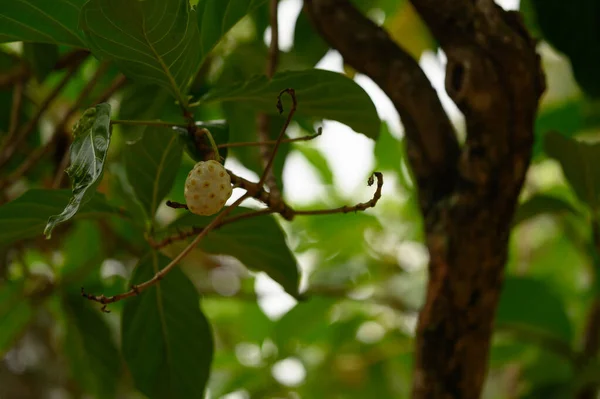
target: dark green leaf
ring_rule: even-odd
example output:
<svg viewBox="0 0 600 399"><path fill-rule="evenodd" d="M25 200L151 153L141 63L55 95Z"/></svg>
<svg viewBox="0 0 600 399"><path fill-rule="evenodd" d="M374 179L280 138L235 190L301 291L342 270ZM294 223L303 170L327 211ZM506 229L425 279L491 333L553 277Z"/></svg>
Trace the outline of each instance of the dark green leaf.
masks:
<svg viewBox="0 0 600 399"><path fill-rule="evenodd" d="M71 164L66 170L71 180L73 195L69 202L61 214L50 217L44 231L45 237L50 238L52 230L57 224L62 223L70 219L78 212L79 208L92 198L103 174L106 156L108 151L111 136L110 127L110 104L103 103L85 111L73 129L74 140L71 146Z"/></svg>
<svg viewBox="0 0 600 399"><path fill-rule="evenodd" d="M57 45L41 43L26 43L23 44L23 56L30 66L31 67L38 82L42 82L51 71L58 60L59 56L59 50Z"/></svg>
<svg viewBox="0 0 600 399"><path fill-rule="evenodd" d="M170 93L162 87L150 84L141 84L135 83L130 85L125 89L119 110L119 118L125 120L152 120L161 118L166 105L172 102ZM148 127L147 125L118 125L118 127L124 135L126 142L133 144L141 138Z"/></svg>
<svg viewBox="0 0 600 399"><path fill-rule="evenodd" d="M312 67L320 61L325 55L329 49L329 46L318 33L309 20L307 13L301 12L296 21L294 33L294 45L292 51L297 57L305 63L306 67Z"/></svg>
<svg viewBox="0 0 600 399"><path fill-rule="evenodd" d="M108 398L115 397L120 376L121 361L119 353L103 314L92 303L84 300L78 292L64 295L62 303L66 316L66 335L64 345L72 375L82 388L87 392L93 392L97 398Z"/></svg>
<svg viewBox="0 0 600 399"><path fill-rule="evenodd" d="M241 220L234 223L228 224L210 233L200 242L199 247L206 252L213 254L223 254L232 256L236 258L251 270L262 271L266 273L277 282L292 296L298 296L299 274L297 262L287 245L285 235L280 226L270 214ZM214 217L202 217L188 213L173 223L172 227L206 226ZM252 211L244 208L238 208L231 215L236 215Z"/></svg>
<svg viewBox="0 0 600 399"><path fill-rule="evenodd" d="M565 2L561 0L526 0L522 7L535 13L535 17L530 19L537 23L546 40L570 59L575 78L583 90L587 94L593 97L600 97L600 84L597 78L597 72L600 67L600 47L596 44L600 38L600 26L597 19L600 14L600 2L593 0L580 0L572 2Z"/></svg>
<svg viewBox="0 0 600 399"><path fill-rule="evenodd" d="M93 52L101 58L113 60L125 74L141 81L158 85L170 91L182 105L187 104L186 89L199 66L200 56L199 36L195 12L190 10L189 2L185 0L90 0L82 7L80 22Z"/></svg>
<svg viewBox="0 0 600 399"><path fill-rule="evenodd" d="M138 296L127 300L124 308L122 322L122 340L123 354L131 372L137 388L149 398L192 399L203 399L213 355L213 340L210 326L199 307L199 296L195 288L177 266L161 281ZM149 279L170 261L157 253L152 253L139 262L130 283L138 284Z"/></svg>
<svg viewBox="0 0 600 399"><path fill-rule="evenodd" d="M71 194L69 190L55 190L31 189L15 200L0 206L0 247L10 244L18 240L35 237L41 235L50 216L61 211L68 202ZM118 210L108 205L103 195L97 194L79 210L74 219L106 217L119 214Z"/></svg>
<svg viewBox="0 0 600 399"><path fill-rule="evenodd" d="M278 73L270 80L263 76L259 76L242 83L214 89L201 98L199 102L241 102L258 110L273 114L277 114L276 104L279 93L286 88L295 88L298 106L296 115L334 120L344 123L356 131L374 139L378 138L380 126L380 120L374 105L367 93L355 82L341 74L324 70L308 70L306 71L291 71ZM289 112L291 101L287 95L282 96L284 112Z"/></svg>
<svg viewBox="0 0 600 399"><path fill-rule="evenodd" d="M196 10L198 21L198 25L200 32L200 60L203 61L207 55L231 28L245 16L267 1L265 0L199 0Z"/></svg>
<svg viewBox="0 0 600 399"><path fill-rule="evenodd" d="M509 327L513 325L522 328L549 334L563 340L567 343L571 342L573 337L573 329L561 298L543 281L525 277L507 276L505 280L495 322L500 326Z"/></svg>
<svg viewBox="0 0 600 399"><path fill-rule="evenodd" d="M197 130L195 135L190 135L187 129L177 129L180 139L189 156L196 161L205 161L213 158L207 158L213 155L212 147L209 139L201 130ZM229 124L225 121L209 121L207 122L196 122L196 126L200 129L205 129L209 131L216 145L226 144L229 140ZM226 147L219 149L219 153L223 160L226 159L228 151Z"/></svg>
<svg viewBox="0 0 600 399"><path fill-rule="evenodd" d="M63 280L70 278L78 278L81 280L91 270L97 270L100 263L104 260L103 241L103 237L97 223L91 221L83 220L76 223L73 228L67 235L62 243L63 254L65 258L64 264L60 271Z"/></svg>
<svg viewBox="0 0 600 399"><path fill-rule="evenodd" d="M170 190L176 176L182 157L182 147L175 132L165 128L150 128L145 133L142 139L125 149L125 161L128 179L136 194L138 200L143 206L149 219L153 219L155 212L163 198Z"/></svg>
<svg viewBox="0 0 600 399"><path fill-rule="evenodd" d="M0 328L0 356L3 356L14 343L14 342L28 326L32 319L34 314L33 309L29 301L25 299L23 283L15 282L7 282L0 285L0 324L3 328Z"/></svg>
<svg viewBox="0 0 600 399"><path fill-rule="evenodd" d="M536 194L520 205L514 217L513 226L517 225L520 223L542 214L571 214L578 215L579 213L572 204L561 198L549 195L541 194Z"/></svg>
<svg viewBox="0 0 600 399"><path fill-rule="evenodd" d="M274 342L284 357L287 354L293 354L293 351L299 342L313 342L320 337L324 338L323 333L331 323L328 317L334 304L338 302L335 298L315 297L310 297L308 300L300 302L280 319L276 323L273 329L273 338Z"/></svg>
<svg viewBox="0 0 600 399"><path fill-rule="evenodd" d="M579 199L595 210L598 210L598 203L600 191L600 169L598 169L598 159L600 159L600 144L596 143L592 144L581 142L563 136L557 133L552 132L546 135L544 145L547 155L557 160L560 164L564 174L569 183L577 195Z"/></svg>
<svg viewBox="0 0 600 399"><path fill-rule="evenodd" d="M0 42L22 41L61 44L79 47L86 47L83 36L78 29L78 18L79 12L85 0L19 0L17 1L6 1L0 2Z"/></svg>

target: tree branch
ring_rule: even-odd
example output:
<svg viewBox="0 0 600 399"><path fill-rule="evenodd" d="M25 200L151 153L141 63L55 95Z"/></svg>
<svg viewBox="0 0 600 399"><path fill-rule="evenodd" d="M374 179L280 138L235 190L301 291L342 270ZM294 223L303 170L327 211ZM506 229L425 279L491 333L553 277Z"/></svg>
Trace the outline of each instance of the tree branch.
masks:
<svg viewBox="0 0 600 399"><path fill-rule="evenodd" d="M386 33L353 8L347 0L305 0L305 8L319 31L352 67L372 78L390 97L399 112L406 132L409 160L416 177L430 258L426 303L421 311L417 330L413 398L451 398L472 399L479 398L484 381L494 317L500 293L512 217L529 162L533 140L533 126L539 98L544 89L543 76L533 42L515 13L505 12L491 0L467 1L411 0L448 56L446 90L465 115L467 127L467 141L461 150L435 93L415 62L393 43Z"/></svg>
<svg viewBox="0 0 600 399"><path fill-rule="evenodd" d="M332 47L341 53L345 61L355 69L371 78L391 99L401 118L406 136L407 153L416 179L420 189L419 196L422 207L428 207L451 190L455 182L456 166L459 150L454 130L433 87L415 60L392 40L386 31L364 16L346 0L306 0L303 7L316 28Z"/></svg>

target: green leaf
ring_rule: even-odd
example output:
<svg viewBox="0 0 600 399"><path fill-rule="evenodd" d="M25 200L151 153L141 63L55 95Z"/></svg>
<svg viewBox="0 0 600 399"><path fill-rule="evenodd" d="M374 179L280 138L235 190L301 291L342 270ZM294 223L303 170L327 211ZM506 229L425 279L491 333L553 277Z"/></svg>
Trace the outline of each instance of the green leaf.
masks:
<svg viewBox="0 0 600 399"><path fill-rule="evenodd" d="M266 2L266 0L200 0L196 6L196 10L198 25L200 32L200 60L203 61L207 55L232 27L245 16Z"/></svg>
<svg viewBox="0 0 600 399"><path fill-rule="evenodd" d="M567 214L580 215L577 209L567 201L561 198L550 195L542 194L536 194L520 205L515 215L513 222L513 226L528 220L542 214Z"/></svg>
<svg viewBox="0 0 600 399"><path fill-rule="evenodd" d="M189 2L185 0L90 0L82 7L80 22L94 54L101 58L113 60L126 75L143 82L156 84L170 91L183 107L187 105L186 88L199 67L200 55L199 36L195 12L190 10Z"/></svg>
<svg viewBox="0 0 600 399"><path fill-rule="evenodd" d="M175 179L182 157L182 147L175 132L165 128L151 128L146 131L142 139L125 149L125 162L128 179L136 194L138 201L142 204L148 218L152 220L161 201L169 191Z"/></svg>
<svg viewBox="0 0 600 399"><path fill-rule="evenodd" d="M0 328L0 357L6 353L27 327L32 320L34 314L33 309L29 301L25 299L23 283L18 282L7 282L0 285L0 324L3 328Z"/></svg>
<svg viewBox="0 0 600 399"><path fill-rule="evenodd" d="M175 268L162 280L136 297L127 300L124 307L122 321L122 352L131 372L137 388L149 398L192 399L203 399L213 355L213 343L212 332L208 322L199 307L200 298L195 288L179 268ZM134 273L131 283L136 284L149 280L160 268L170 261L164 257L154 252L141 260Z"/></svg>
<svg viewBox="0 0 600 399"><path fill-rule="evenodd" d="M580 200L588 205L594 210L598 210L598 203L600 192L600 173L598 167L598 159L600 159L600 143L591 144L577 141L573 139L565 137L557 133L552 132L546 135L544 145L546 154L559 162L566 178Z"/></svg>
<svg viewBox="0 0 600 399"><path fill-rule="evenodd" d="M374 153L377 164L377 170L388 170L396 172L400 179L404 179L403 175L402 166L403 149L402 142L393 136L390 132L387 123L382 123L381 132L379 138L375 144Z"/></svg>
<svg viewBox="0 0 600 399"><path fill-rule="evenodd" d="M121 373L121 359L117 348L103 314L89 302L84 300L78 292L71 292L63 296L62 303L66 316L66 335L64 345L72 375L78 383L81 388L88 392L93 392L97 398L108 398L115 397Z"/></svg>
<svg viewBox="0 0 600 399"><path fill-rule="evenodd" d="M285 234L272 215L263 215L257 217L242 219L233 223L225 225L211 232L200 242L199 246L203 251L213 254L223 254L235 257L247 267L252 270L265 272L274 280L280 284L290 295L298 297L299 269L295 257L287 246ZM188 213L173 223L171 227L177 228L195 226L205 226L215 217L203 217ZM233 216L253 211L246 208L239 208L232 212Z"/></svg>
<svg viewBox="0 0 600 399"><path fill-rule="evenodd" d="M44 231L47 238L51 238L51 233L55 226L70 219L76 214L80 207L92 198L103 174L105 161L111 139L110 122L111 105L107 103L101 103L93 108L87 109L73 129L74 140L71 146L71 163L66 171L71 179L73 196L61 214L50 217Z"/></svg>
<svg viewBox="0 0 600 399"><path fill-rule="evenodd" d="M176 130L179 135L180 140L189 156L194 160L198 162L207 160L209 156L213 154L212 147L209 138L204 134L197 136L190 135L187 129L179 128ZM196 122L196 126L200 129L207 129L210 133L216 145L226 144L229 140L229 125L227 121L216 120L218 121ZM226 159L228 152L227 147L219 149L219 153L222 158Z"/></svg>
<svg viewBox="0 0 600 399"><path fill-rule="evenodd" d="M574 76L578 83L586 94L596 98L600 97L600 84L597 78L597 72L600 67L600 47L596 44L600 38L600 28L598 24L598 15L600 15L600 2L593 0L580 0L572 2L565 2L561 0L527 0L520 6L534 12L535 16L528 18L539 27L546 40L570 59Z"/></svg>
<svg viewBox="0 0 600 399"><path fill-rule="evenodd" d="M41 43L27 43L23 43L23 57L30 65L38 82L42 82L51 71L58 60L59 56L59 50L57 45Z"/></svg>
<svg viewBox="0 0 600 399"><path fill-rule="evenodd" d="M15 200L0 206L0 247L12 244L18 240L35 237L41 235L49 217L61 211L69 201L71 194L69 190L57 190L31 189ZM119 214L119 210L108 205L103 195L97 194L79 210L74 219L106 217Z"/></svg>
<svg viewBox="0 0 600 399"><path fill-rule="evenodd" d="M513 326L552 335L569 343L573 337L573 328L564 306L562 299L546 284L542 280L525 277L507 276L504 281L504 285L496 317L496 325L509 327Z"/></svg>
<svg viewBox="0 0 600 399"><path fill-rule="evenodd" d="M84 37L78 29L78 20L79 12L85 0L19 0L17 1L6 1L0 2L0 42L11 42L15 41L36 42L58 44L80 47L86 47Z"/></svg>
<svg viewBox="0 0 600 399"><path fill-rule="evenodd" d="M325 185L334 185L334 178L333 173L330 168L327 160L320 150L308 146L300 144L293 147L297 150L302 154L309 163L313 165L318 172L322 180Z"/></svg>
<svg viewBox="0 0 600 399"><path fill-rule="evenodd" d="M145 84L133 83L125 89L119 109L119 118L125 120L151 120L162 118L164 108L172 102L170 93L162 87L150 84ZM123 134L126 142L131 144L138 141L149 127L146 125L118 125L118 127Z"/></svg>
<svg viewBox="0 0 600 399"><path fill-rule="evenodd" d="M200 103L218 102L241 102L260 111L277 114L276 104L279 93L286 88L292 88L296 90L297 104L297 115L334 120L345 124L356 131L374 139L378 137L381 123L374 105L367 93L355 82L341 74L334 72L316 69L316 70L279 72L270 80L265 76L260 76L226 87L215 88L200 99ZM284 112L290 111L291 100L285 93L282 97Z"/></svg>

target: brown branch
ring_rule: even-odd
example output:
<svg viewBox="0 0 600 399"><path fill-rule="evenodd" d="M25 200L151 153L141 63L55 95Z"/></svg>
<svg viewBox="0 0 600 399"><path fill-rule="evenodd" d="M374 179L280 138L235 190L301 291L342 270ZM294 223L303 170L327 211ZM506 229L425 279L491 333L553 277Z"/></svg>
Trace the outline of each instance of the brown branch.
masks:
<svg viewBox="0 0 600 399"><path fill-rule="evenodd" d="M467 1L411 0L448 56L446 90L466 117L467 141L460 150L450 124L433 89L416 63L391 41L387 33L366 18L345 0L305 0L305 8L318 30L352 67L372 78L392 100L401 117L406 132L409 160L416 178L430 258L429 279L425 304L420 314L416 337L413 399L430 398L478 399L484 382L494 316L500 293L512 217L530 158L533 136L533 124L543 86L543 75L533 42L516 14L504 11L492 1Z"/></svg>
<svg viewBox="0 0 600 399"><path fill-rule="evenodd" d="M375 207L377 203L381 197L381 193L383 185L383 177L382 173L378 172L374 172L372 176L369 178L368 185L372 186L374 182L374 176L377 181L377 185L375 193L373 195L372 199L366 202L357 204L353 206L343 206L338 208L330 209L318 210L294 211L294 214L298 216L303 215L324 215L340 213L348 213L352 212L363 211L370 208Z"/></svg>
<svg viewBox="0 0 600 399"><path fill-rule="evenodd" d="M52 101L58 96L61 91L73 77L78 69L79 63L74 65L70 66L66 74L41 103L37 111L27 124L20 129L12 142L6 144L0 153L0 168L8 162L18 148L34 130L38 123L41 117L47 110Z"/></svg>
<svg viewBox="0 0 600 399"><path fill-rule="evenodd" d="M217 145L218 148L228 148L241 147L258 146L275 145L278 140L269 140L262 142L242 142L226 143ZM291 143L305 141L309 141L314 139L318 137L322 134L322 128L319 128L317 133L310 135L294 138L281 139L281 143Z"/></svg>
<svg viewBox="0 0 600 399"><path fill-rule="evenodd" d="M8 133L3 142L0 151L2 153L4 147L13 141L14 137L17 132L20 120L20 116L22 108L24 93L24 82L18 82L15 86L13 92L11 112L10 117L9 124Z"/></svg>
<svg viewBox="0 0 600 399"><path fill-rule="evenodd" d="M29 80L33 74L33 72L24 61L4 73L0 75L0 90L20 82L23 82ZM88 50L75 50L66 54L59 59L53 68L55 70L60 70L79 65L90 53Z"/></svg>
<svg viewBox="0 0 600 399"><path fill-rule="evenodd" d="M264 171L259 181L258 186L262 186L264 184L271 169L276 155L282 140L289 125L296 111L297 107L297 102L295 94L295 90L291 88L288 88L283 90L279 93L277 103L277 107L280 113L284 112L281 100L282 95L286 93L291 96L292 101L292 105L285 122L280 131L276 141L270 153L270 155L264 169Z"/></svg>
<svg viewBox="0 0 600 399"><path fill-rule="evenodd" d="M125 85L127 81L125 75L118 75L111 83L104 92L102 92L94 102L93 105L96 105L108 101L114 94Z"/></svg>
<svg viewBox="0 0 600 399"><path fill-rule="evenodd" d="M194 227L188 231L182 231L158 241L151 239L148 240L151 246L156 249L159 249L178 241L184 240L202 232L206 227ZM244 213L224 219L213 228L215 230L225 225L240 221L241 220L252 218L260 216L274 213L274 211L270 209L262 209L256 211ZM186 210L187 206L185 206Z"/></svg>
<svg viewBox="0 0 600 399"><path fill-rule="evenodd" d="M305 0L304 9L315 27L329 44L340 52L345 62L358 71L368 76L383 90L393 103L401 118L406 136L407 153L417 182L420 188L419 199L423 207L431 206L436 200L445 196L450 192L456 182L456 163L459 153L459 146L452 126L431 83L414 59L391 39L386 31L367 18L347 0Z"/></svg>
<svg viewBox="0 0 600 399"><path fill-rule="evenodd" d="M185 249L173 258L171 262L158 272L149 280L137 285L133 285L129 291L123 293L108 297L104 295L94 295L86 293L82 287L81 295L90 300L106 305L125 299L130 297L139 295L141 292L154 285L164 278L173 268L177 266L180 261L191 252L206 235L211 231L229 214L242 203L246 199L250 197L247 195L243 195L230 206L217 215L197 236ZM102 310L106 312L106 306L103 306Z"/></svg>
<svg viewBox="0 0 600 399"><path fill-rule="evenodd" d="M269 0L269 11L270 19L271 37L266 68L266 75L270 80L276 72L279 56L279 39L278 16L278 4L279 0ZM282 197L274 174L267 166L272 153L267 144L259 146L260 156L264 169L264 181L275 199L276 201ZM269 140L270 125L271 120L266 113L259 113L257 120L257 125L258 141L266 144Z"/></svg>

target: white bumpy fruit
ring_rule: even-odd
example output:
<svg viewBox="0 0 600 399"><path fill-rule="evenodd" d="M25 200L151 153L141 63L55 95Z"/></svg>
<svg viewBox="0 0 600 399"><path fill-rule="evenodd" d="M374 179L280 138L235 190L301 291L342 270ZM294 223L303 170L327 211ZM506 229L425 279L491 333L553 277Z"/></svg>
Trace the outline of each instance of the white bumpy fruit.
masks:
<svg viewBox="0 0 600 399"><path fill-rule="evenodd" d="M218 162L213 160L198 162L189 173L186 180L184 193L188 209L194 214L206 216L215 214L222 209L225 203L232 193L231 179L224 167Z"/></svg>

